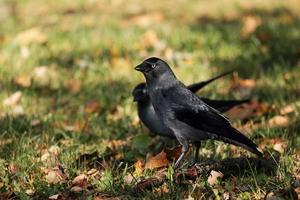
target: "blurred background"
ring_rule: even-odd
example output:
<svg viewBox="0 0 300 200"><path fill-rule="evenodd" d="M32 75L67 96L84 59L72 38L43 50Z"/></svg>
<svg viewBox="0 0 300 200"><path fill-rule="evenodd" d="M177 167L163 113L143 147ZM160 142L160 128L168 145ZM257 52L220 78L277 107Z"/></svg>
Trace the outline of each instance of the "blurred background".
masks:
<svg viewBox="0 0 300 200"><path fill-rule="evenodd" d="M3 166L10 164L16 165L18 173L14 178L0 181L1 191L12 191L25 195L26 190L32 187L37 195L47 187L46 197L60 189L44 184L39 166L47 165L39 160L54 144L61 152L55 161L66 166L70 171L70 178L87 167L75 166L73 162L78 156L97 151L96 155L103 155L109 145L111 149L118 147L117 153L131 166L137 158L144 158L149 147L153 147L152 152L158 149L154 142L159 139L148 136L148 131L139 124L131 93L133 86L145 80L141 74L132 69L147 57L154 56L163 58L170 64L181 81L187 84L206 79L229 70L235 70L234 75L220 80L203 90L202 95L209 98L230 99L252 98L255 102L249 106L229 113L239 126L249 132L250 137L255 138L257 143L266 148L273 149L274 144L280 143L281 147L280 151L286 151L286 145L291 147L287 159L295 160L298 151L300 122L298 114L300 90L300 0L212 0L208 1L184 0L161 1L111 0L44 0L0 0L0 156ZM282 167L291 173L294 163L285 164ZM11 170L3 171L3 177L10 176ZM11 184L20 178L22 183ZM216 155L217 159L225 155ZM280 179L280 184L286 183Z"/></svg>

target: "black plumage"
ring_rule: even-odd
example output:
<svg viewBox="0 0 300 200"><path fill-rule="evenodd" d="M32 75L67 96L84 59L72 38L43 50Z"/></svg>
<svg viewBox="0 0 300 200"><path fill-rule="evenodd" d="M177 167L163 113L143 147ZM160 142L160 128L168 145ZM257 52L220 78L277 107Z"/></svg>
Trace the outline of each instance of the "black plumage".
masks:
<svg viewBox="0 0 300 200"><path fill-rule="evenodd" d="M182 146L182 154L176 162L174 167L177 168L188 150L190 142L195 143L199 147L202 140L211 139L218 140L242 147L259 156L263 155L254 143L231 125L228 119L215 109L208 105L198 96L189 90L184 84L179 81L167 63L159 58L152 57L145 60L142 64L138 65L135 69L142 72L146 78L147 90L148 93L155 111L158 117L167 129L173 133L173 134Z"/></svg>

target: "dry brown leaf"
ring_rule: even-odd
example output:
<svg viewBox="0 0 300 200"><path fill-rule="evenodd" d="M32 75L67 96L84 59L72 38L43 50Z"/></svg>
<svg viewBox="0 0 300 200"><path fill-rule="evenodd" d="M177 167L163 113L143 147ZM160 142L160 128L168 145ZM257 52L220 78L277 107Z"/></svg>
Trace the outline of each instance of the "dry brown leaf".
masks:
<svg viewBox="0 0 300 200"><path fill-rule="evenodd" d="M166 194L170 192L168 185L165 183L159 188L155 188L154 192L161 196L162 195Z"/></svg>
<svg viewBox="0 0 300 200"><path fill-rule="evenodd" d="M164 182L166 174L165 175L165 170L160 170L162 171L157 171L156 175L155 177L151 177L141 181L137 183L134 189L135 192L139 192L144 191L148 189L152 189L153 187L161 185Z"/></svg>
<svg viewBox="0 0 300 200"><path fill-rule="evenodd" d="M58 156L60 153L60 147L56 145L52 145L51 147L50 145L49 151L50 153L56 156Z"/></svg>
<svg viewBox="0 0 300 200"><path fill-rule="evenodd" d="M25 45L27 45L33 43L39 43L37 44L45 43L48 39L47 35L44 33L42 31L40 27L35 27L30 29L19 33L16 37L15 40L18 44Z"/></svg>
<svg viewBox="0 0 300 200"><path fill-rule="evenodd" d="M26 88L30 87L31 85L31 77L27 75L20 75L14 78L14 83L19 86Z"/></svg>
<svg viewBox="0 0 300 200"><path fill-rule="evenodd" d="M273 145L273 149L278 152L282 154L283 154L285 150L287 147L287 143L280 139L277 139L272 141Z"/></svg>
<svg viewBox="0 0 300 200"><path fill-rule="evenodd" d="M291 113L295 111L295 106L293 105L287 105L283 107L280 109L280 114L282 115L286 115Z"/></svg>
<svg viewBox="0 0 300 200"><path fill-rule="evenodd" d="M251 79L241 79L237 78L239 79L233 81L231 86L233 89L239 87L252 89L256 87L256 81Z"/></svg>
<svg viewBox="0 0 300 200"><path fill-rule="evenodd" d="M101 106L99 102L95 100L91 100L87 102L86 103L84 109L85 112L88 113L100 112L101 110Z"/></svg>
<svg viewBox="0 0 300 200"><path fill-rule="evenodd" d="M287 127L289 124L289 118L286 116L276 115L278 116L275 116L272 118L268 120L268 126L273 127Z"/></svg>
<svg viewBox="0 0 300 200"><path fill-rule="evenodd" d="M42 150L42 154L40 160L42 163L43 161L44 166L54 166L58 164L58 157L60 153L60 148L58 146L54 145L52 146L48 149L46 149Z"/></svg>
<svg viewBox="0 0 300 200"><path fill-rule="evenodd" d="M223 173L219 172L221 171L216 171L212 170L210 173L209 178L208 176L207 182L210 183L208 184L212 186L216 184L218 180L218 178L222 178L224 176Z"/></svg>
<svg viewBox="0 0 300 200"><path fill-rule="evenodd" d="M79 192L87 189L88 183L88 176L84 174L81 174L79 175L73 179L71 186L71 191L74 192Z"/></svg>
<svg viewBox="0 0 300 200"><path fill-rule="evenodd" d="M103 140L103 144L104 144L108 147L113 150L119 149L121 147L126 145L127 143L127 141L125 140Z"/></svg>
<svg viewBox="0 0 300 200"><path fill-rule="evenodd" d="M31 126L33 127L37 126L41 124L41 121L38 119L33 119L30 123Z"/></svg>
<svg viewBox="0 0 300 200"><path fill-rule="evenodd" d="M173 161L178 159L182 152L182 147L180 146L178 146L172 149L165 148L164 151L166 154L166 156L169 161Z"/></svg>
<svg viewBox="0 0 300 200"><path fill-rule="evenodd" d="M32 78L33 82L39 86L47 86L51 84L52 82L56 80L57 76L57 72L52 68L50 69L49 67L45 66L39 66L34 69Z"/></svg>
<svg viewBox="0 0 300 200"><path fill-rule="evenodd" d="M71 93L78 93L81 89L81 85L80 81L73 79L69 79L71 80L67 80L65 83L65 87L68 88Z"/></svg>
<svg viewBox="0 0 300 200"><path fill-rule="evenodd" d="M16 92L10 96L3 100L3 104L4 106L8 106L12 107L17 105L20 101L22 96L22 92L20 91L18 91Z"/></svg>
<svg viewBox="0 0 300 200"><path fill-rule="evenodd" d="M146 162L145 167L147 169L153 169L165 167L169 164L169 162L167 158L167 154L163 151L160 152L160 153L153 157L148 158Z"/></svg>
<svg viewBox="0 0 300 200"><path fill-rule="evenodd" d="M56 194L51 196L50 195L49 200L59 200L63 199L63 196L60 194Z"/></svg>
<svg viewBox="0 0 300 200"><path fill-rule="evenodd" d="M159 12L151 12L153 13L149 13L140 15L136 15L131 17L124 22L125 25L137 25L142 27L146 27L151 25L155 23L163 21L165 17L163 13Z"/></svg>
<svg viewBox="0 0 300 200"><path fill-rule="evenodd" d="M124 178L123 178L125 183L129 185L133 182L134 178L131 174L127 174L129 175L124 176Z"/></svg>
<svg viewBox="0 0 300 200"><path fill-rule="evenodd" d="M53 184L62 183L66 181L68 177L62 170L61 167L57 166L59 167L55 167L45 170L45 178L48 183Z"/></svg>
<svg viewBox="0 0 300 200"><path fill-rule="evenodd" d="M250 15L246 16L242 19L242 26L241 35L243 39L247 39L250 35L252 33L256 30L258 26L262 24L262 22L261 18L256 16Z"/></svg>
<svg viewBox="0 0 300 200"><path fill-rule="evenodd" d="M70 191L71 189L71 191L77 193L75 192L80 192L84 190L82 187L76 186L72 186L74 187L71 187Z"/></svg>
<svg viewBox="0 0 300 200"><path fill-rule="evenodd" d="M140 39L141 44L143 44L143 49L146 48L151 48L158 47L158 49L161 45L162 47L162 43L159 38L157 34L154 30L148 30L145 34L144 33Z"/></svg>
<svg viewBox="0 0 300 200"><path fill-rule="evenodd" d="M224 192L223 195L224 200L229 200L230 199L230 195L229 192Z"/></svg>
<svg viewBox="0 0 300 200"><path fill-rule="evenodd" d="M231 109L227 112L226 111L226 116L232 120L245 120L253 116L261 116L272 110L273 108L272 106L266 103L263 103L255 101L251 101L250 103L244 104L240 106L237 106Z"/></svg>
<svg viewBox="0 0 300 200"><path fill-rule="evenodd" d="M31 189L27 189L25 192L27 195L32 196L35 194L35 191Z"/></svg>

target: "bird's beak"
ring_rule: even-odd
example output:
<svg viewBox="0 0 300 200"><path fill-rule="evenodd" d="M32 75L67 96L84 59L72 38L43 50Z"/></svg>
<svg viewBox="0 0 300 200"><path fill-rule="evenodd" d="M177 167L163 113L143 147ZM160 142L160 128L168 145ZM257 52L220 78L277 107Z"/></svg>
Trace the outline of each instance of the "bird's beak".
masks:
<svg viewBox="0 0 300 200"><path fill-rule="evenodd" d="M145 70L145 64L143 63L140 64L135 67L135 70L142 72L146 71Z"/></svg>

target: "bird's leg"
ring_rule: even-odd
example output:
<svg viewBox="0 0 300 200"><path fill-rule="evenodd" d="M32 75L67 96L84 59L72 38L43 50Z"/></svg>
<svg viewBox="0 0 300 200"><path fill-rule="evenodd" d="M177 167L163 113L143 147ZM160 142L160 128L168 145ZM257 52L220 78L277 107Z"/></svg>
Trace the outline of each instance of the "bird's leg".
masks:
<svg viewBox="0 0 300 200"><path fill-rule="evenodd" d="M194 143L195 151L194 159L190 165L191 166L195 165L198 161L199 155L199 151L201 146L201 142L196 142Z"/></svg>
<svg viewBox="0 0 300 200"><path fill-rule="evenodd" d="M181 162L188 151L189 147L189 145L187 141L179 141L182 145L182 152L180 156L175 163L174 168L177 169L179 167L180 163Z"/></svg>

